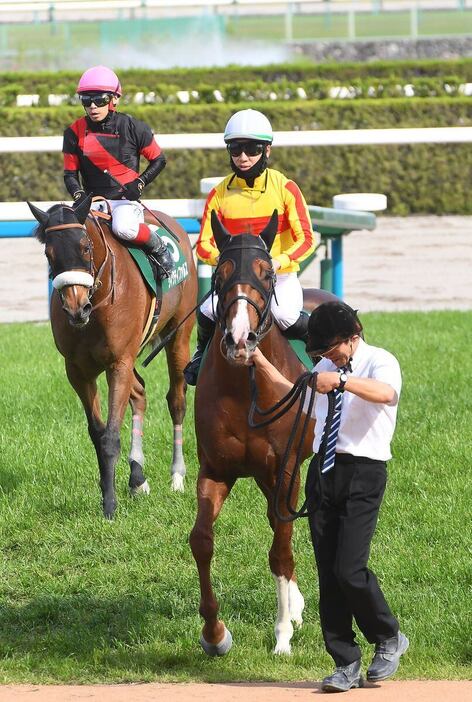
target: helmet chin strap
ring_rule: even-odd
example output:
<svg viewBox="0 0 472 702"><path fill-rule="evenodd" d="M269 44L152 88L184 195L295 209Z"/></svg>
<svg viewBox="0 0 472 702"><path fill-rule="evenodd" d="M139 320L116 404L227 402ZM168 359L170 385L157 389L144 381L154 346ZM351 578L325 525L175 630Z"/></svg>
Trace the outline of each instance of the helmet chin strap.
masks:
<svg viewBox="0 0 472 702"><path fill-rule="evenodd" d="M234 162L233 158L230 155L230 167L237 177L244 179L249 187L253 187L255 179L263 173L267 167L268 163L268 158L266 154L266 150L265 147L260 159L249 169L244 171L243 171L238 168Z"/></svg>

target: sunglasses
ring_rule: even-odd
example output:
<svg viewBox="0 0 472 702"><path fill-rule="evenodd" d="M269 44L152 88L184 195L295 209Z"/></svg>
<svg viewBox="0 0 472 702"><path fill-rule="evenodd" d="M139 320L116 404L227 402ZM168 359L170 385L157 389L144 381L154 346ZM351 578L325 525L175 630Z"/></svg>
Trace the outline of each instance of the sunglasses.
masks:
<svg viewBox="0 0 472 702"><path fill-rule="evenodd" d="M102 107L109 104L111 100L112 96L110 93L103 93L101 94L94 94L90 95L84 94L79 96L81 102L84 107L90 107L93 103L97 107Z"/></svg>
<svg viewBox="0 0 472 702"><path fill-rule="evenodd" d="M248 156L254 156L262 154L266 145L251 141L247 142L232 142L227 145L227 149L231 156L239 157L243 152Z"/></svg>
<svg viewBox="0 0 472 702"><path fill-rule="evenodd" d="M318 358L323 358L328 354L336 349L340 345L349 341L349 338L339 341L332 345L327 347L326 346L322 348L311 351L307 351L308 356L313 359Z"/></svg>

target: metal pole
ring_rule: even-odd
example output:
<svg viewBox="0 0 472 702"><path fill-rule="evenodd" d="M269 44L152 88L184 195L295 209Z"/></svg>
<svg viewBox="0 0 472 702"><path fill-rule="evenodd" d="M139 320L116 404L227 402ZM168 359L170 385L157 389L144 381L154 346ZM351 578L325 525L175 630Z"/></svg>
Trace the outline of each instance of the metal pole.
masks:
<svg viewBox="0 0 472 702"><path fill-rule="evenodd" d="M333 266L332 277L332 286L331 291L341 299L343 296L343 248L342 236L339 236L332 240L331 245L332 264Z"/></svg>
<svg viewBox="0 0 472 702"><path fill-rule="evenodd" d="M415 5L411 7L411 37L415 39L418 37L418 7L419 6Z"/></svg>
<svg viewBox="0 0 472 702"><path fill-rule="evenodd" d="M293 19L292 4L290 1L287 5L285 17L285 40L290 43L293 39Z"/></svg>
<svg viewBox="0 0 472 702"><path fill-rule="evenodd" d="M332 260L330 254L331 245L332 239L328 237L322 237L322 240L325 245L326 249L326 253L325 258L320 261L320 288L327 291L332 292L333 280L332 274L333 272Z"/></svg>

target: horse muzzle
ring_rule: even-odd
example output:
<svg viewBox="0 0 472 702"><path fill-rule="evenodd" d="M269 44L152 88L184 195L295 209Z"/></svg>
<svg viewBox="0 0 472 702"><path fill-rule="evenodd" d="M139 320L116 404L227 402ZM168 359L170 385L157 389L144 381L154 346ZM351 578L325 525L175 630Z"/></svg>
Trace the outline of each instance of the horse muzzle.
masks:
<svg viewBox="0 0 472 702"><path fill-rule="evenodd" d="M82 328L88 324L93 307L89 297L90 288L81 286L66 286L58 291L61 301L63 310L67 316L70 324L76 328Z"/></svg>
<svg viewBox="0 0 472 702"><path fill-rule="evenodd" d="M79 329L85 327L88 323L90 319L90 315L92 310L92 305L89 301L83 305L83 306L76 310L72 311L63 305L63 309L68 317L69 324L75 328Z"/></svg>
<svg viewBox="0 0 472 702"><path fill-rule="evenodd" d="M256 333L251 331L245 340L241 339L236 343L231 332L227 331L223 338L226 352L222 351L228 361L234 365L247 365L248 362L257 346L258 340Z"/></svg>

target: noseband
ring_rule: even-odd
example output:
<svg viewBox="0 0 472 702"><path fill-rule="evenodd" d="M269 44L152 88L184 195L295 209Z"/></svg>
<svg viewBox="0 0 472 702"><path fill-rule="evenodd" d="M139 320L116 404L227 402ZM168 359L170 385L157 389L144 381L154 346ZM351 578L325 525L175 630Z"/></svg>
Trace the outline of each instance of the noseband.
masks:
<svg viewBox="0 0 472 702"><path fill-rule="evenodd" d="M265 245L262 240L251 235L239 235L233 237L223 250L212 278L212 290L218 293L218 302L216 312L216 316L221 329L225 332L225 321L229 310L234 303L240 300L244 300L255 309L258 316L258 325L255 331L257 342L265 335L270 327L267 323L269 316L271 299L274 293L275 281L275 273L272 268L271 257ZM225 307L222 302L231 288L239 284L247 284L259 292L265 302L262 308L247 296L243 294L233 297ZM271 265L269 288L264 287L261 281L254 272L252 265L256 258L262 259ZM230 260L234 266L231 274L217 291L215 286L218 272L221 265ZM253 240L248 243L248 236Z"/></svg>

